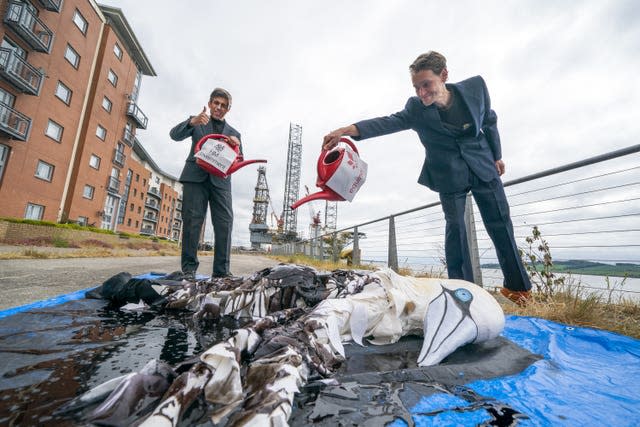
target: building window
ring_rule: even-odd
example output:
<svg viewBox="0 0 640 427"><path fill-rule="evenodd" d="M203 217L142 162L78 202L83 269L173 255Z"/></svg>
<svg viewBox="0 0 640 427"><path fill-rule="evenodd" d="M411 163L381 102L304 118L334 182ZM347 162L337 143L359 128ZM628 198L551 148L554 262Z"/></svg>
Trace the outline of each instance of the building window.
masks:
<svg viewBox="0 0 640 427"><path fill-rule="evenodd" d="M108 81L115 87L117 86L118 78L117 74L112 70L110 69L108 73Z"/></svg>
<svg viewBox="0 0 640 427"><path fill-rule="evenodd" d="M6 166L9 152L9 147L2 144L0 144L0 182L2 182L3 174L4 170Z"/></svg>
<svg viewBox="0 0 640 427"><path fill-rule="evenodd" d="M101 161L101 158L93 154L92 154L90 158L90 160L89 164L92 168L97 169L99 169Z"/></svg>
<svg viewBox="0 0 640 427"><path fill-rule="evenodd" d="M46 130L45 131L45 135L46 135L51 138L58 142L61 142L61 140L63 132L63 127L50 119L49 119Z"/></svg>
<svg viewBox="0 0 640 427"><path fill-rule="evenodd" d="M139 182L140 175L138 174L136 174L135 179L136 182Z"/></svg>
<svg viewBox="0 0 640 427"><path fill-rule="evenodd" d="M131 219L130 217L127 221L127 226L129 226L130 228L131 224Z"/></svg>
<svg viewBox="0 0 640 427"><path fill-rule="evenodd" d="M134 197L137 196L137 190L135 187L133 190L133 195Z"/></svg>
<svg viewBox="0 0 640 427"><path fill-rule="evenodd" d="M140 214L141 212L141 207L139 206L137 210L137 213Z"/></svg>
<svg viewBox="0 0 640 427"><path fill-rule="evenodd" d="M105 128L100 125L98 125L96 131L96 136L102 140L104 141L106 138L106 134L107 132Z"/></svg>
<svg viewBox="0 0 640 427"><path fill-rule="evenodd" d="M137 219L135 222L135 227L138 228L139 226L139 222Z"/></svg>
<svg viewBox="0 0 640 427"><path fill-rule="evenodd" d="M104 95L102 103L102 107L108 112L110 113L112 108L112 102L105 96Z"/></svg>
<svg viewBox="0 0 640 427"><path fill-rule="evenodd" d="M87 22L80 12L76 9L74 13L73 20L73 21L83 34L86 35L88 24Z"/></svg>
<svg viewBox="0 0 640 427"><path fill-rule="evenodd" d="M55 96L62 100L65 104L69 105L72 93L72 91L65 85L62 82L58 81L55 93Z"/></svg>
<svg viewBox="0 0 640 427"><path fill-rule="evenodd" d="M145 178L143 178L143 186L146 187L147 183L147 179Z"/></svg>
<svg viewBox="0 0 640 427"><path fill-rule="evenodd" d="M134 205L132 202L130 205L130 211L134 212L133 211L134 209Z"/></svg>
<svg viewBox="0 0 640 427"><path fill-rule="evenodd" d="M43 161L39 160L38 163L35 174L35 177L48 181L51 181L54 169L54 166Z"/></svg>
<svg viewBox="0 0 640 427"><path fill-rule="evenodd" d="M88 225L88 217L80 216L79 215L77 222L79 225L86 226Z"/></svg>
<svg viewBox="0 0 640 427"><path fill-rule="evenodd" d="M67 61L75 68L77 69L79 65L80 57L78 53L69 45L67 45L64 56Z"/></svg>
<svg viewBox="0 0 640 427"><path fill-rule="evenodd" d="M93 186L87 185L85 185L83 191L83 197L87 199L93 199L94 193L95 190Z"/></svg>
<svg viewBox="0 0 640 427"><path fill-rule="evenodd" d="M122 60L123 53L121 48L120 47L117 43L114 44L114 48L113 50L116 57L120 60Z"/></svg>
<svg viewBox="0 0 640 427"><path fill-rule="evenodd" d="M25 215L25 219L40 220L42 220L44 212L44 206L30 203L28 203L26 208Z"/></svg>

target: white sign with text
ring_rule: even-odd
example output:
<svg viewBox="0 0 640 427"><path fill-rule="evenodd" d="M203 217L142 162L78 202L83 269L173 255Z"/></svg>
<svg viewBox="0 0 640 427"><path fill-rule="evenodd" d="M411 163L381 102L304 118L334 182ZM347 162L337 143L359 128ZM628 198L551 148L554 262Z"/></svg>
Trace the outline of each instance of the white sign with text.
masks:
<svg viewBox="0 0 640 427"><path fill-rule="evenodd" d="M226 174L230 167L235 161L238 155L228 144L217 139L210 138L201 146L200 150L194 156Z"/></svg>
<svg viewBox="0 0 640 427"><path fill-rule="evenodd" d="M343 156L340 164L334 173L326 183L327 186L339 195L350 202L352 201L355 195L366 180L367 172L367 163L362 160L354 150L347 146L344 150Z"/></svg>

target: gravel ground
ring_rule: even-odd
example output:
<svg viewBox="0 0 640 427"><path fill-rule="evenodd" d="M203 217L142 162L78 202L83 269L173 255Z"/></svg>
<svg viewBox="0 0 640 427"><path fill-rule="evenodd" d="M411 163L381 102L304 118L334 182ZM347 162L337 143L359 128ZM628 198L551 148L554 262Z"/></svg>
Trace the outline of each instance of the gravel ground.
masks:
<svg viewBox="0 0 640 427"><path fill-rule="evenodd" d="M0 311L84 289L98 285L110 277L124 270L134 275L152 272L169 273L180 269L180 259L176 256L146 256L140 257L75 258L0 260ZM231 271L236 275L242 276L278 264L275 260L255 255L233 254L231 261ZM207 275L211 273L213 256L200 256L199 274ZM0 247L0 252L9 252L17 250L4 247Z"/></svg>

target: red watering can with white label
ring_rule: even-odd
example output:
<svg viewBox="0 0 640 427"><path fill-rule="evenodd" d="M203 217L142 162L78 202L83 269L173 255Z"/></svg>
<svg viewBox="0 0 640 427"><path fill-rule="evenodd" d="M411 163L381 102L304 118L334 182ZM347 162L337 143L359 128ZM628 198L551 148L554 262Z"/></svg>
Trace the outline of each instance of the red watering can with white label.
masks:
<svg viewBox="0 0 640 427"><path fill-rule="evenodd" d="M254 163L266 163L268 160L244 160L238 145L232 145L229 141L229 137L221 134L208 134L201 138L196 145L194 152L194 157L196 157L196 164L208 172L218 177L225 178L246 165Z"/></svg>
<svg viewBox="0 0 640 427"><path fill-rule="evenodd" d="M340 142L345 143L347 147L341 147L337 146L330 150L322 150L317 163L317 179L316 184L322 191L311 194L295 202L290 208L294 210L301 205L314 200L321 199L332 201L342 201L346 200L351 201L366 179L367 165L359 156L358 150L351 140L343 137Z"/></svg>

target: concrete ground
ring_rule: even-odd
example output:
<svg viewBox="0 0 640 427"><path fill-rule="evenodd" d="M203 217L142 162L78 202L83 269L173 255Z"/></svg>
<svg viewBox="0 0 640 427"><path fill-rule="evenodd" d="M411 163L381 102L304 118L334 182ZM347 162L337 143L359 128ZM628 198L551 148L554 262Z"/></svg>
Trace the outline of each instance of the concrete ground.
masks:
<svg viewBox="0 0 640 427"><path fill-rule="evenodd" d="M180 269L180 258L176 256L145 256L137 257L77 258L0 260L0 310L8 309L99 285L108 278L120 272L126 271L134 275L152 272L169 273ZM252 274L256 271L278 264L275 260L255 255L233 254L231 260L231 272L239 276ZM198 274L211 275L213 256L201 256Z"/></svg>

